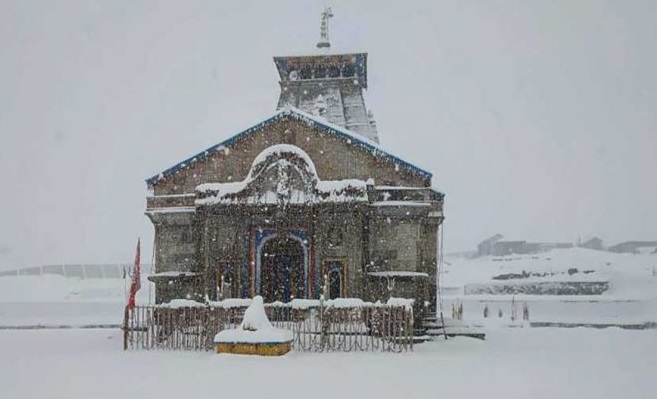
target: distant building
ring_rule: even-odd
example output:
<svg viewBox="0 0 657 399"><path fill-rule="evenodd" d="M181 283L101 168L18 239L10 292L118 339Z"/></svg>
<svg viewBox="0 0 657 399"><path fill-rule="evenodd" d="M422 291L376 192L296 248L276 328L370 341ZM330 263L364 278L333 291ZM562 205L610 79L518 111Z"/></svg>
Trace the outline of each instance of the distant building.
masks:
<svg viewBox="0 0 657 399"><path fill-rule="evenodd" d="M537 243L539 252L540 251L548 251L554 249L564 249L571 248L575 247L573 243L565 243L561 242L563 243ZM534 243L529 243L532 244Z"/></svg>
<svg viewBox="0 0 657 399"><path fill-rule="evenodd" d="M580 244L579 243L579 247L591 249L596 250L604 250L603 241L603 240L597 237L594 237L590 239Z"/></svg>
<svg viewBox="0 0 657 399"><path fill-rule="evenodd" d="M503 235L497 234L481 242L477 247L477 256L503 256L513 254L528 254L541 252L561 248L572 248L574 244L568 243L546 243L528 242L525 240L503 240Z"/></svg>
<svg viewBox="0 0 657 399"><path fill-rule="evenodd" d="M539 252L540 247L538 243L529 243L523 240L500 240L495 243L491 255L496 256L503 256L513 254L526 254Z"/></svg>
<svg viewBox="0 0 657 399"><path fill-rule="evenodd" d="M653 253L657 253L657 241L627 241L613 246L608 249L610 252L623 253Z"/></svg>
<svg viewBox="0 0 657 399"><path fill-rule="evenodd" d="M504 237L500 234L495 234L495 235L485 240L478 244L477 249L478 249L477 254L479 256L485 256L493 254L493 248L496 242L502 239Z"/></svg>

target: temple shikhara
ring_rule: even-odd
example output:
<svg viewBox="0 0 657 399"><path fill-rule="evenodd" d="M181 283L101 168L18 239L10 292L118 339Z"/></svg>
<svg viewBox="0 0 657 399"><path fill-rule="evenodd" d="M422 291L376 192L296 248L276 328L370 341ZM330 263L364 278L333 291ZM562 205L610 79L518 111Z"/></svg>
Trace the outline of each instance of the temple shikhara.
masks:
<svg viewBox="0 0 657 399"><path fill-rule="evenodd" d="M417 305L435 307L435 301L439 228L443 220L443 194L431 188L432 174L395 155L380 145L376 124L364 101L363 92L367 87L367 53L332 54L328 34L328 22L332 15L328 9L322 16L321 39L312 55L273 57L280 79L280 94L276 111L269 117L149 178L146 213L155 228L155 273L149 277L155 283L157 303L183 298L194 300L263 297L265 302L288 301L297 298L325 298L352 297L374 302L392 297L414 298Z"/></svg>

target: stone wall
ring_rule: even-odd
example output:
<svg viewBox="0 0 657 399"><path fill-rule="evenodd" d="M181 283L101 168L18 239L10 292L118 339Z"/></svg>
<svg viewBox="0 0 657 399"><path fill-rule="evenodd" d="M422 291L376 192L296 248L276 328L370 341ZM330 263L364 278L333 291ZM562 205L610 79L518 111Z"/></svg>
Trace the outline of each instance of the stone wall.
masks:
<svg viewBox="0 0 657 399"><path fill-rule="evenodd" d="M205 208L198 218L200 222L199 261L198 269L207 271L206 279L211 280L211 274L216 272L219 265L230 262L240 269L238 278L241 294L244 282L243 269L251 261L250 230L257 227L285 231L301 228L308 230L311 236L312 264L315 274L322 276L325 272L325 262L329 260L343 261L346 286L345 296L358 296L363 292L362 275L363 256L362 243L363 223L365 210L364 206L324 204L312 206L308 205L289 206L282 215L276 206L224 205ZM340 233L341 239L336 239L336 232ZM317 297L319 293L315 292L312 297ZM207 289L212 289L210 284Z"/></svg>

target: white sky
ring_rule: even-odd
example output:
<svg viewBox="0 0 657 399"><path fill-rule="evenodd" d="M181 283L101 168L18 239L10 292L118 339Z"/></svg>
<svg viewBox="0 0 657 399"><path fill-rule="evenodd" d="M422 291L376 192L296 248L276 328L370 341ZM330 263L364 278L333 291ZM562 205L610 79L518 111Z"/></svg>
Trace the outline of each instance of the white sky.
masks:
<svg viewBox="0 0 657 399"><path fill-rule="evenodd" d="M572 241L598 234L609 244L628 239L657 239L657 77L657 1L424 1L331 1L335 15L330 24L333 46L369 52L368 104L377 118L381 143L386 149L434 173L434 186L446 193L445 250L472 249L478 241L497 232L526 239ZM0 166L4 172L0 205L0 269L61 262L131 261L137 236L144 238L144 260L149 261L153 232L144 212L147 178L265 118L274 111L278 96L277 74L271 57L311 51L318 39L319 16L325 1L228 2L212 1L0 1Z"/></svg>

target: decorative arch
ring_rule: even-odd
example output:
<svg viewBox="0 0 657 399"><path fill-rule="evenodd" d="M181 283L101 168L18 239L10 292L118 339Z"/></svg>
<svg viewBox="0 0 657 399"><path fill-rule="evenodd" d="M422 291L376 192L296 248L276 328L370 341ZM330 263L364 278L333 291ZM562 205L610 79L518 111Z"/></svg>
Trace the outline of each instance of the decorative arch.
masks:
<svg viewBox="0 0 657 399"><path fill-rule="evenodd" d="M234 193L227 193L225 197L246 197L255 198L258 203L276 203L283 205L290 203L302 203L315 201L316 191L319 180L314 164L309 156L301 148L287 144L278 144L268 147L256 156L245 180L241 183L242 187Z"/></svg>

